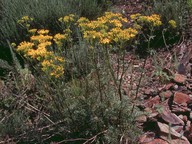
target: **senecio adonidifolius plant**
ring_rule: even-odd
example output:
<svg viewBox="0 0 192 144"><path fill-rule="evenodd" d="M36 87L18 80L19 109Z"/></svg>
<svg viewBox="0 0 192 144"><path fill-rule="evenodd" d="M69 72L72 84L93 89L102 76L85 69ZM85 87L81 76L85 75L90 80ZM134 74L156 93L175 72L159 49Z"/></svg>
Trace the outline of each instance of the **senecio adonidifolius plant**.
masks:
<svg viewBox="0 0 192 144"><path fill-rule="evenodd" d="M49 35L49 30L43 29L38 29L40 30L34 29L30 29L30 27L29 20L33 20L34 19L27 17L29 16L25 16L20 20L18 22L19 24L25 26L30 34L30 41L24 41L20 43L17 47L17 51L23 53L25 57L29 59L36 60L41 64L41 68L43 72L45 72L50 76L56 78L63 76L64 72L64 57L61 49L64 43L68 41L70 38L71 31L68 26L63 32L64 33L58 33L54 35ZM67 26L72 20L73 22L73 16L75 15L70 15L63 18ZM57 49L53 51L53 41L57 45Z"/></svg>
<svg viewBox="0 0 192 144"><path fill-rule="evenodd" d="M67 43L72 42L72 38L71 33L72 35L71 26L72 24L79 27L82 33L83 39L86 40L93 48L97 44L104 46L108 46L114 44L121 47L123 43L128 42L136 37L142 29L143 24L148 25L149 29L161 26L162 24L161 20L159 15L155 14L148 16L142 16L141 14L137 14L131 15L131 20L136 23L132 26L126 27L125 25L129 21L125 18L119 13L106 12L103 16L99 17L95 20L90 20L84 17L77 19L75 15L71 14L60 18L58 20L61 24L62 28L64 29L63 32L53 35L49 34L49 30L45 29L33 29L30 24L34 19L27 16L22 17L22 19L18 21L19 24L26 28L30 35L30 40L21 42L17 47L17 51L23 53L26 58L38 61L41 65L42 71L46 73L50 76L56 78L63 76L64 72L64 58L62 49L65 45L63 44ZM175 21L171 20L168 22L173 28L177 26L176 25ZM56 45L56 49L53 50L53 41Z"/></svg>
<svg viewBox="0 0 192 144"><path fill-rule="evenodd" d="M77 22L83 34L83 38L93 44L94 43L98 43L104 45L114 44L114 43L118 44L123 42L128 41L134 38L138 33L136 29L130 27L126 28L123 24L128 23L128 20L118 13L106 12L103 16L91 21L84 17L81 17Z"/></svg>

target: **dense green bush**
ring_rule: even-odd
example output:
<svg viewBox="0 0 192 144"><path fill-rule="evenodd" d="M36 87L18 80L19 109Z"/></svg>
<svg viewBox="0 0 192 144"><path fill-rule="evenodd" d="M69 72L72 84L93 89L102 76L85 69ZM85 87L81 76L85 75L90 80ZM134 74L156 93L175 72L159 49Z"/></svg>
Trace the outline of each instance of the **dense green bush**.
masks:
<svg viewBox="0 0 192 144"><path fill-rule="evenodd" d="M107 0L99 0L101 1L93 0L72 0L74 1L68 0L24 0L26 1L20 0L3 0L1 2L0 17L1 17L0 22L0 43L4 43L5 45L5 40L7 39L13 41L20 41L24 39L26 33L23 33L23 29L17 25L17 21L22 17L27 15L28 16L32 17L36 20L33 24L37 28L45 28L49 29L53 31L57 31L61 29L60 28L57 22L57 19L70 13L72 13L76 14L80 16L84 16L92 18L94 18L102 13L102 11L106 9L108 5L108 4Z"/></svg>

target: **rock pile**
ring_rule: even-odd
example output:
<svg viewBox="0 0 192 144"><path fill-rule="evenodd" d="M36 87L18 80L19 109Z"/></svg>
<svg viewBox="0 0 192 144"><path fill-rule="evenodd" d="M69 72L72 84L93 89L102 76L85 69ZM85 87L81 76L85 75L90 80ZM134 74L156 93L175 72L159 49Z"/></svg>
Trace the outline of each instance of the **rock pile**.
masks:
<svg viewBox="0 0 192 144"><path fill-rule="evenodd" d="M173 77L169 83L155 92L149 89L144 92L145 98L142 104L138 105L144 110L144 114L137 118L137 123L145 132L140 138L140 144L188 144L192 143L192 86L192 80L188 78L184 75L178 73L173 75Z"/></svg>

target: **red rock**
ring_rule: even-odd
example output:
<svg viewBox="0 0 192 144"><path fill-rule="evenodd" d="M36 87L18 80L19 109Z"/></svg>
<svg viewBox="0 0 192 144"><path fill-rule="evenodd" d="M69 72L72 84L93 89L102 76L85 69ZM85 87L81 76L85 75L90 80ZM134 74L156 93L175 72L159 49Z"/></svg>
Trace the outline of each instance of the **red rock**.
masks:
<svg viewBox="0 0 192 144"><path fill-rule="evenodd" d="M174 85L174 83L170 83L166 85L165 88L167 90L171 89Z"/></svg>
<svg viewBox="0 0 192 144"><path fill-rule="evenodd" d="M146 144L170 144L166 141L161 139L155 139L151 141Z"/></svg>
<svg viewBox="0 0 192 144"><path fill-rule="evenodd" d="M169 89L168 91L162 92L159 94L162 98L170 98L173 94Z"/></svg>
<svg viewBox="0 0 192 144"><path fill-rule="evenodd" d="M144 103L144 107L150 107L151 108L160 103L160 97L158 96L155 97L148 100Z"/></svg>
<svg viewBox="0 0 192 144"><path fill-rule="evenodd" d="M171 112L168 108L164 108L164 110L161 114L161 118L167 123L169 123L175 125L184 125L184 123L178 116L173 113L171 113Z"/></svg>
<svg viewBox="0 0 192 144"><path fill-rule="evenodd" d="M173 101L177 103L178 104L186 103L190 102L191 99L190 96L184 93L180 92L175 92Z"/></svg>
<svg viewBox="0 0 192 144"><path fill-rule="evenodd" d="M185 137L181 134L177 132L172 128L166 124L165 124L158 122L157 124L160 130L159 135L161 136L159 137L167 141L172 144L190 144L186 137ZM170 139L169 137L171 137L171 141Z"/></svg>
<svg viewBox="0 0 192 144"><path fill-rule="evenodd" d="M182 120L184 121L182 122L187 122L188 119L186 115L180 115L178 117Z"/></svg>
<svg viewBox="0 0 192 144"><path fill-rule="evenodd" d="M184 84L186 82L187 78L185 75L179 74L175 74L174 79L173 78L174 82L181 84Z"/></svg>
<svg viewBox="0 0 192 144"><path fill-rule="evenodd" d="M185 122L189 121L188 120L187 116L185 115L184 115L182 120Z"/></svg>
<svg viewBox="0 0 192 144"><path fill-rule="evenodd" d="M189 131L191 130L191 121L187 121L185 128L188 132Z"/></svg>

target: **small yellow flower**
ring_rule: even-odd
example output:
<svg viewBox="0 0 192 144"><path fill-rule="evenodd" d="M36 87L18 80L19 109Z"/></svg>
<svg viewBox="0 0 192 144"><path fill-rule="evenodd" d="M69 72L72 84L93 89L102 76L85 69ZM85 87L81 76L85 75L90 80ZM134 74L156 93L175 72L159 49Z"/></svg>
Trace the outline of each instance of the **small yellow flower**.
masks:
<svg viewBox="0 0 192 144"><path fill-rule="evenodd" d="M34 34L36 33L37 29L32 29L28 30L29 33Z"/></svg>
<svg viewBox="0 0 192 144"><path fill-rule="evenodd" d="M99 41L101 42L99 43L104 44L109 44L110 43L110 39L106 38L103 39Z"/></svg>
<svg viewBox="0 0 192 144"><path fill-rule="evenodd" d="M38 34L45 35L49 33L49 30L41 29L37 31Z"/></svg>
<svg viewBox="0 0 192 144"><path fill-rule="evenodd" d="M141 14L137 13L138 14L134 14L130 15L131 20L135 20L139 18L140 15L141 17Z"/></svg>
<svg viewBox="0 0 192 144"><path fill-rule="evenodd" d="M26 21L29 20L29 16L23 16L22 19Z"/></svg>
<svg viewBox="0 0 192 144"><path fill-rule="evenodd" d="M64 59L61 57L57 57L58 56L54 57L50 58L52 59L47 59L43 60L41 64L42 66L42 70L47 73L52 77L57 78L61 77L64 73Z"/></svg>
<svg viewBox="0 0 192 144"><path fill-rule="evenodd" d="M175 21L173 20L169 20L168 24L169 22L169 24L172 28L176 28L177 26Z"/></svg>
<svg viewBox="0 0 192 144"><path fill-rule="evenodd" d="M67 16L63 17L63 20L60 19L60 21L64 21L65 23L74 22L76 20L74 19L75 15L74 14L70 14Z"/></svg>
<svg viewBox="0 0 192 144"><path fill-rule="evenodd" d="M16 47L16 44L15 43L11 43L11 47Z"/></svg>
<svg viewBox="0 0 192 144"><path fill-rule="evenodd" d="M67 35L68 34L61 34L59 33L55 35L53 39L59 48L62 47L64 41L68 38Z"/></svg>
<svg viewBox="0 0 192 144"><path fill-rule="evenodd" d="M30 42L22 41L24 42L21 42L17 48L17 52L18 51L26 53L31 49L33 48L34 44Z"/></svg>
<svg viewBox="0 0 192 144"><path fill-rule="evenodd" d="M41 43L43 42L52 40L53 37L48 35L34 35L36 36L31 36L31 41L35 41Z"/></svg>
<svg viewBox="0 0 192 144"><path fill-rule="evenodd" d="M62 16L61 18L58 19L59 22L62 22L63 20Z"/></svg>

